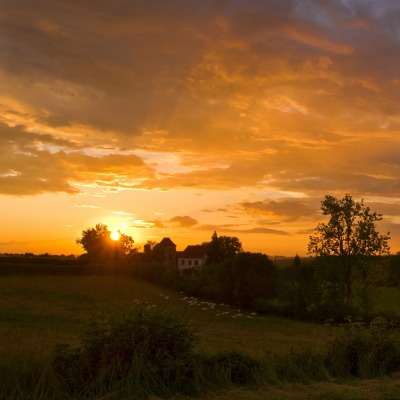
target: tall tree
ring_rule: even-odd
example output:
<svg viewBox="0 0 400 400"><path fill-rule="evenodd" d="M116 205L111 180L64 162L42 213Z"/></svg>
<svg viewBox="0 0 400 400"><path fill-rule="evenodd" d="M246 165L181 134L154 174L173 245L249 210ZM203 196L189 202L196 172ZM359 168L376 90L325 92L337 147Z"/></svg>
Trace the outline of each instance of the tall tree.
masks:
<svg viewBox="0 0 400 400"><path fill-rule="evenodd" d="M111 240L111 233L108 228L107 225L99 223L93 228L88 228L82 231L82 236L76 239L76 243L81 245L87 253L90 260L93 261L117 261L126 260L137 252L137 250L134 246L134 241L131 236L120 233L119 240Z"/></svg>
<svg viewBox="0 0 400 400"><path fill-rule="evenodd" d="M210 264L216 263L220 263L227 259L235 256L242 252L243 250L241 241L237 237L231 236L218 236L216 232L214 232L208 246L207 263Z"/></svg>
<svg viewBox="0 0 400 400"><path fill-rule="evenodd" d="M352 306L353 296L353 277L354 269L358 266L364 266L370 261L372 256L388 255L390 249L388 244L389 236L389 232L385 235L380 234L376 228L376 222L382 220L382 215L375 212L371 212L370 208L365 206L363 200L359 202L354 201L351 195L347 194L341 199L337 199L330 195L326 195L324 200L321 203L321 209L324 215L330 215L329 223L321 223L316 227L314 236L310 236L310 241L308 247L308 253L315 256L334 256L338 257L342 266L344 271L346 291L346 302L348 306Z"/></svg>

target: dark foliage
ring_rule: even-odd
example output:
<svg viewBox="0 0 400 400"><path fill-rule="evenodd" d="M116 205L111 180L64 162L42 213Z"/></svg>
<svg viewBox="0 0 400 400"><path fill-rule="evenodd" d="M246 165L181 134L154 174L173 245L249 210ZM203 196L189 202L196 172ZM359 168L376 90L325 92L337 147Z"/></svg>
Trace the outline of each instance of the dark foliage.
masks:
<svg viewBox="0 0 400 400"><path fill-rule="evenodd" d="M261 362L249 356L234 350L219 352L209 359L209 370L211 376L222 378L228 382L238 386L256 386L261 370Z"/></svg>
<svg viewBox="0 0 400 400"><path fill-rule="evenodd" d="M352 307L355 295L355 279L358 285L362 285L361 298L365 295L369 282L369 269L372 257L388 255L390 249L388 244L389 234L380 234L376 228L376 222L382 220L382 215L374 212L364 205L363 200L359 202L354 201L351 195L347 194L341 200L329 195L325 196L325 200L321 202L321 210L324 215L329 215L330 219L327 223L321 223L316 227L314 236L310 236L308 248L308 253L318 257L336 257L340 264L345 277L346 305Z"/></svg>
<svg viewBox="0 0 400 400"><path fill-rule="evenodd" d="M257 253L243 252L232 258L228 259L218 267L217 265L216 281L219 300L235 306L246 308L251 308L256 299L270 299L274 297L276 293L276 268L270 259L265 254Z"/></svg>
<svg viewBox="0 0 400 400"><path fill-rule="evenodd" d="M111 232L106 225L98 223L94 228L88 228L82 231L82 236L76 239L76 243L81 245L86 252L89 260L93 262L123 262L128 261L134 258L137 252L137 249L133 247L135 241L129 236L124 234L120 234L120 238L116 241L112 240L110 236Z"/></svg>
<svg viewBox="0 0 400 400"><path fill-rule="evenodd" d="M380 376L384 376L399 370L400 366L400 344L399 331L396 325L388 323L384 318L377 318L369 324L358 322L350 322L343 325L341 330L328 344L326 359L326 365L333 376L344 377L351 377L370 378Z"/></svg>
<svg viewBox="0 0 400 400"><path fill-rule="evenodd" d="M217 264L222 262L227 259L234 257L241 253L243 250L242 245L240 241L237 237L231 236L218 236L215 231L211 238L211 242L207 244L208 249L207 260L207 264Z"/></svg>
<svg viewBox="0 0 400 400"><path fill-rule="evenodd" d="M118 388L122 385L130 385L138 390L163 396L179 392L190 394L196 393L196 370L198 363L198 357L193 350L196 339L194 331L185 321L158 313L151 314L138 311L134 313L115 315L106 320L93 321L84 334L82 340L82 346L72 350L69 346L57 346L52 367L72 394L92 393L99 390L105 393L112 387Z"/></svg>

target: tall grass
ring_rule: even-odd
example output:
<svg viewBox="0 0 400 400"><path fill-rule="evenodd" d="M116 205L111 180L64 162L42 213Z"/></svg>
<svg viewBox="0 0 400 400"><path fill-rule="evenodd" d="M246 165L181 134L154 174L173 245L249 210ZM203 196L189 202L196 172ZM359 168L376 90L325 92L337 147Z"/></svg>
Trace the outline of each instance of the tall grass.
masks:
<svg viewBox="0 0 400 400"><path fill-rule="evenodd" d="M272 367L275 372L276 380L279 382L294 382L304 384L309 384L313 382L325 381L331 377L330 373L325 363L325 357L323 353L311 350L311 349L302 347L304 348L293 349L288 353L284 355L279 355L272 358Z"/></svg>
<svg viewBox="0 0 400 400"><path fill-rule="evenodd" d="M48 355L37 351L23 352L17 352L6 357L3 353L0 362L0 399L31 400L42 400L53 399L66 400L70 397L65 392L51 364L51 360Z"/></svg>
<svg viewBox="0 0 400 400"><path fill-rule="evenodd" d="M399 330L397 326L388 322L383 318L377 318L369 324L359 322L353 322L343 325L342 329L327 345L326 363L333 376L346 377L370 378L384 376L400 369L400 343Z"/></svg>

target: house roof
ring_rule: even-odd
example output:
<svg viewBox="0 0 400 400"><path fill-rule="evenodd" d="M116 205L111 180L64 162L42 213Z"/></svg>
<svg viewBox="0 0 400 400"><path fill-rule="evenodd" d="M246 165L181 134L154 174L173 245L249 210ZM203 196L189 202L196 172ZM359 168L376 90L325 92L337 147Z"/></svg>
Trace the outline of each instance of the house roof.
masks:
<svg viewBox="0 0 400 400"><path fill-rule="evenodd" d="M208 250L208 246L202 245L190 245L186 247L186 249L182 252L180 252L179 257L182 258L202 258L206 256Z"/></svg>
<svg viewBox="0 0 400 400"><path fill-rule="evenodd" d="M176 247L176 246L172 241L170 238L163 238L160 243L159 243L155 246L162 247Z"/></svg>

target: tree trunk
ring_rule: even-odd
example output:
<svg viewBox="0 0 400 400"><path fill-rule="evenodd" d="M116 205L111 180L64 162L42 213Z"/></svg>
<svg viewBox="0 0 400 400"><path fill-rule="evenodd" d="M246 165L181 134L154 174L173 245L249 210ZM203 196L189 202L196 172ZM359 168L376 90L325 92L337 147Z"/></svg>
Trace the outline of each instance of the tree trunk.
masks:
<svg viewBox="0 0 400 400"><path fill-rule="evenodd" d="M350 309L352 306L353 295L352 288L352 270L351 265L348 261L345 265L345 271L346 277L345 275L346 293L346 304Z"/></svg>

